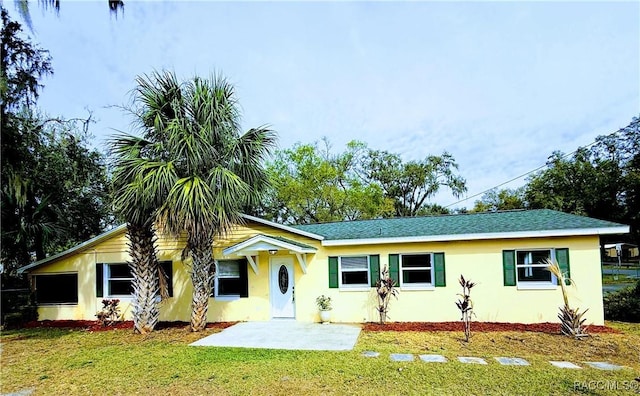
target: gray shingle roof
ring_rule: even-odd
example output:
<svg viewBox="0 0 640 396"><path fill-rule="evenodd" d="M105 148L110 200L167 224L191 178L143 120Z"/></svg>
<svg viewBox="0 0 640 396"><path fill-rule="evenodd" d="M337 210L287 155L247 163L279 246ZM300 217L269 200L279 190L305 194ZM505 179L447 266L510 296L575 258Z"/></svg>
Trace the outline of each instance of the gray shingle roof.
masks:
<svg viewBox="0 0 640 396"><path fill-rule="evenodd" d="M292 226L300 230L321 235L330 240L413 237L426 236L498 233L530 232L541 231L583 229L602 229L624 227L622 224L545 209L465 214L367 220L299 225Z"/></svg>

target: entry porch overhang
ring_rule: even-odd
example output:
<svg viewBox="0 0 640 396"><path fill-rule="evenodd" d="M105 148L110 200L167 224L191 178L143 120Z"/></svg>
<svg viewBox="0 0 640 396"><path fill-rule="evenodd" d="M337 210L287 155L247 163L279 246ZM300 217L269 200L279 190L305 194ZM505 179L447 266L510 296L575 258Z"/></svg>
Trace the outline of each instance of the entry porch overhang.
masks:
<svg viewBox="0 0 640 396"><path fill-rule="evenodd" d="M275 254L279 251L286 251L290 254L295 255L303 273L307 274L307 254L313 254L318 250L314 247L284 238L259 234L235 245L229 247L223 250L224 256L235 256L245 257L256 275L259 273L259 252L266 251L271 254Z"/></svg>

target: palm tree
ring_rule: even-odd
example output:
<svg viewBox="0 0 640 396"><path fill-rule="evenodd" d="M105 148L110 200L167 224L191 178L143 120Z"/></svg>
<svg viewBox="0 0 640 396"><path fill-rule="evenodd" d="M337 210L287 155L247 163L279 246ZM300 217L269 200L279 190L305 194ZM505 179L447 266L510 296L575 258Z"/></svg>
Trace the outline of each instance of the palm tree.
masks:
<svg viewBox="0 0 640 396"><path fill-rule="evenodd" d="M153 155L138 158L134 166L144 192L144 202L158 208L154 215L160 230L178 236L186 232L187 242L182 258L191 257L190 275L193 285L191 331L201 331L205 326L215 268L212 247L215 238L227 234L234 225L242 222L241 209L258 203L268 180L262 164L275 144L275 133L265 127L253 128L242 135L239 123L240 115L233 88L222 76L214 76L209 79L197 78L181 84L172 72L155 73L138 78L134 99L138 106L138 122L142 125L144 141L152 148Z"/></svg>
<svg viewBox="0 0 640 396"><path fill-rule="evenodd" d="M131 259L130 266L133 279L133 309L134 329L143 335L153 331L159 320L159 307L156 297L161 289L166 292L167 287L160 288L160 281L166 279L158 262L155 242L156 238L154 230L155 213L157 208L157 203L148 200L145 191L145 168L138 166L148 160L148 155L153 151L148 149L153 144L142 139L131 136L122 135L111 142L111 152L114 159L112 184L114 196L113 203L115 213L127 222L127 236L129 240L128 246ZM167 293L163 292L161 297L166 298Z"/></svg>
<svg viewBox="0 0 640 396"><path fill-rule="evenodd" d="M155 226L157 211L163 204L171 184L161 184L163 182L172 183L171 177L155 179L159 174L155 169L164 167L163 160L167 157L162 133L155 133L165 129L164 120L173 117L170 107L162 104L170 104L179 93L179 89L170 89L178 85L175 80L165 80L163 89L155 89L139 79L139 86L133 93L133 101L139 105L132 111L135 119L134 123L146 138L121 133L111 141L111 149L113 174L112 183L114 212L127 222L127 232L129 252L131 259L130 266L133 279L133 317L135 330L143 334L153 331L159 320L159 305L156 297L159 293L162 301L168 298L168 289L167 278L158 262L157 256Z"/></svg>

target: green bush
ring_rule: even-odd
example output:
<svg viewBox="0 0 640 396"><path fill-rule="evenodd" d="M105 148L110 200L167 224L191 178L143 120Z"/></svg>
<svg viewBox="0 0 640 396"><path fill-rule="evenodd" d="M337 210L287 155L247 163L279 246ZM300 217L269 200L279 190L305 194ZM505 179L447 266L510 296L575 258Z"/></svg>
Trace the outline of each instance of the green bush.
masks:
<svg viewBox="0 0 640 396"><path fill-rule="evenodd" d="M623 321L627 322L640 323L640 280L638 280L635 286L631 286L618 291L609 293L604 296L604 309L605 319L610 320Z"/></svg>

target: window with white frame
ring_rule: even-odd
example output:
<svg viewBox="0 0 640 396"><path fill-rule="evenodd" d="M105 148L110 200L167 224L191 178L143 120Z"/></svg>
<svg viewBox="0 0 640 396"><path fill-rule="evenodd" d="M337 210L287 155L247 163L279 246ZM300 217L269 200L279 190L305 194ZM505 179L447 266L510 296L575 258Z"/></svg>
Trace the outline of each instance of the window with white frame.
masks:
<svg viewBox="0 0 640 396"><path fill-rule="evenodd" d="M517 282L520 284L531 285L557 285L556 277L548 270L549 265L546 260L554 260L554 249L540 249L538 250L516 250L516 257Z"/></svg>
<svg viewBox="0 0 640 396"><path fill-rule="evenodd" d="M400 256L401 287L429 287L433 286L433 253L424 253L422 254L404 254Z"/></svg>
<svg viewBox="0 0 640 396"><path fill-rule="evenodd" d="M369 272L369 256L347 256L339 258L340 287L350 288L369 287L370 283Z"/></svg>
<svg viewBox="0 0 640 396"><path fill-rule="evenodd" d="M104 267L105 274L104 278L106 294L107 297L131 297L133 294L132 280L134 279L128 264L124 263L118 263L116 264L105 264Z"/></svg>
<svg viewBox="0 0 640 396"><path fill-rule="evenodd" d="M242 297L248 297L247 265L247 261L243 259L238 260L217 260L216 273L214 278L213 295L215 297L233 297L237 298Z"/></svg>

